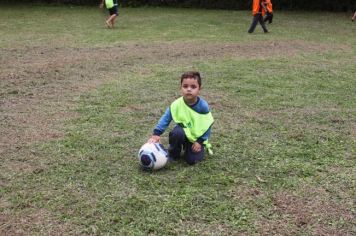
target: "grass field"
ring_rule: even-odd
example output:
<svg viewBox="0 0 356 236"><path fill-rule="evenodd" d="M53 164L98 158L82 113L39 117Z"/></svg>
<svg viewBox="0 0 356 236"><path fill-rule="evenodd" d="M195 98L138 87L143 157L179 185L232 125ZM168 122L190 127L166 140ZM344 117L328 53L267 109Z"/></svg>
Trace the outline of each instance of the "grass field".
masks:
<svg viewBox="0 0 356 236"><path fill-rule="evenodd" d="M1 5L0 11L0 235L355 235L356 163L355 159L356 143L356 24L350 21L351 14L319 12L275 12L274 23L268 26L270 34L263 34L259 25L253 35L246 33L252 19L249 11L228 11L160 8L121 8L116 30L105 29L104 20L107 13L97 8L60 6L15 6ZM181 161L170 163L161 171L147 172L141 170L136 156L139 148L149 137L156 123L166 108L179 94L179 76L186 70L199 70L204 77L201 95L209 101L215 120L211 139L215 153L193 167ZM163 144L167 146L167 132L163 136Z"/></svg>

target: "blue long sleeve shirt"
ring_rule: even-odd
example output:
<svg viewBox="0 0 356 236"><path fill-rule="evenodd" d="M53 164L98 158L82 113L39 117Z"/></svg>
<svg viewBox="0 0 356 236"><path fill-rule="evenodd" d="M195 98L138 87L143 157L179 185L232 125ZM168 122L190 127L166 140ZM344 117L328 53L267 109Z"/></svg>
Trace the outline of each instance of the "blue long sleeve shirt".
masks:
<svg viewBox="0 0 356 236"><path fill-rule="evenodd" d="M153 131L153 135L157 135L159 136L164 133L165 129L166 130L173 118L169 106L158 122L154 130ZM198 113L203 114L209 113L209 108L208 104L203 98L199 97L196 103L192 105L189 105L192 109ZM202 136L197 139L197 141L201 144L210 137L211 131L211 126Z"/></svg>

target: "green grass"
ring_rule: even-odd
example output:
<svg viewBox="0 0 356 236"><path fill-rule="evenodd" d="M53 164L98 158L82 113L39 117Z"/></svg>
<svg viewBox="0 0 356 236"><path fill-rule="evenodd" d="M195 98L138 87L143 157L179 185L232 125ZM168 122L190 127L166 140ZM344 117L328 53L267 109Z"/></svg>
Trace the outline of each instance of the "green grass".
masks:
<svg viewBox="0 0 356 236"><path fill-rule="evenodd" d="M106 62L107 71L92 71L97 76L107 73L113 79L93 90L75 98L75 110L79 115L61 126L65 136L56 139L27 146L36 153L36 158L18 156L12 159L31 163L39 167L32 171L22 171L1 165L0 206L0 232L5 232L23 219L28 221L19 228L28 235L56 234L57 225L62 226L64 234L119 235L235 235L242 234L253 235L270 234L293 235L356 234L355 215L355 152L356 82L355 77L356 27L345 14L292 12L276 12L274 23L268 26L271 33L265 36L258 27L252 36L246 33L251 20L250 12L154 8L122 8L117 22L118 28L113 31L104 28L103 21L105 15L95 8L77 7L24 6L15 9L10 6L0 8L0 48L4 50L40 46L53 50L57 47L100 48L134 43L150 47L150 42L160 43L175 42L217 44L240 43L242 48L249 48L257 42L302 42L305 47L293 54L285 53L258 58L252 49L250 57L217 57L212 59L186 58L182 61L161 63L143 61L126 68L109 67L121 62ZM165 109L178 94L179 75L184 71L192 68L204 74L202 95L210 102L215 120L211 140L215 153L196 166L189 166L182 161L171 163L160 171L144 172L139 167L136 155L140 147L149 137L153 128ZM62 69L67 73L81 73L81 67L72 68L68 65ZM328 50L310 50L309 44L327 46ZM44 223L38 223L33 215L39 217ZM167 146L167 133L162 140ZM18 18L10 17L20 14Z"/></svg>

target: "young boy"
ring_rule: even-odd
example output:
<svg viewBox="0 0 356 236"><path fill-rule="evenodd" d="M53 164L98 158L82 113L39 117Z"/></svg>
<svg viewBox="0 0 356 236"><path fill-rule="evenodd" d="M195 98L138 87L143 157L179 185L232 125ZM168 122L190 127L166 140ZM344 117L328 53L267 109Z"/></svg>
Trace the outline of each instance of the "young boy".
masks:
<svg viewBox="0 0 356 236"><path fill-rule="evenodd" d="M262 4L262 1L264 0L253 0L252 9L253 20L250 27L248 31L248 33L253 33L258 23L260 23L261 26L264 32L264 33L268 33L268 31L263 20L263 16L265 15L265 10Z"/></svg>
<svg viewBox="0 0 356 236"><path fill-rule="evenodd" d="M205 146L210 154L211 152L211 145L207 142L211 132L211 127L214 121L207 102L202 98L199 95L201 88L201 81L202 79L199 72L185 72L181 77L180 88L182 95L181 97L177 99L168 107L156 126L151 137L148 141L150 143L155 143L160 141L160 137L169 125L172 120L177 124L169 134L169 145L168 152L170 158L175 159L180 158L182 147L184 150L184 159L188 164L193 165L203 160L204 154L204 148Z"/></svg>
<svg viewBox="0 0 356 236"><path fill-rule="evenodd" d="M118 15L118 0L106 0L101 0L101 2L99 6L101 8L103 8L104 4L104 1L105 1L105 5L109 12L109 16L106 20L106 22L105 22L108 28L114 28L115 20Z"/></svg>

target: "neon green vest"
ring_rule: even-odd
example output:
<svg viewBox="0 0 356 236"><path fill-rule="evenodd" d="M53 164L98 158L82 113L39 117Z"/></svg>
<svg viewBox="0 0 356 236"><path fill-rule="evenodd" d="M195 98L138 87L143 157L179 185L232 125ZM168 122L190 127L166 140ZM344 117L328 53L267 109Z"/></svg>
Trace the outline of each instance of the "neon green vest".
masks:
<svg viewBox="0 0 356 236"><path fill-rule="evenodd" d="M105 5L107 9L113 8L114 6L114 1L112 0L105 0Z"/></svg>
<svg viewBox="0 0 356 236"><path fill-rule="evenodd" d="M184 131L186 136L190 142L194 142L200 137L210 128L214 121L211 112L204 114L200 114L187 105L184 101L183 97L180 97L171 104L170 109L174 122L181 125ZM211 144L206 139L203 144L204 144L210 155L212 155Z"/></svg>

